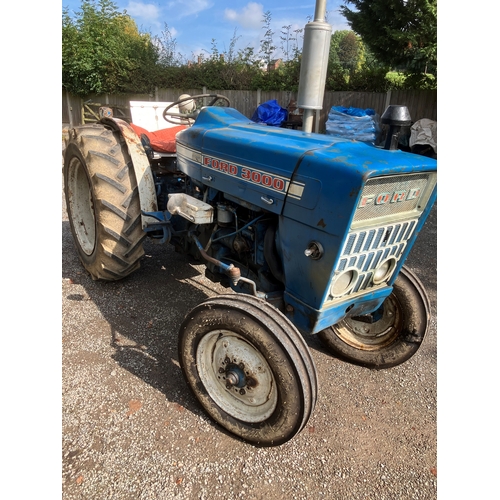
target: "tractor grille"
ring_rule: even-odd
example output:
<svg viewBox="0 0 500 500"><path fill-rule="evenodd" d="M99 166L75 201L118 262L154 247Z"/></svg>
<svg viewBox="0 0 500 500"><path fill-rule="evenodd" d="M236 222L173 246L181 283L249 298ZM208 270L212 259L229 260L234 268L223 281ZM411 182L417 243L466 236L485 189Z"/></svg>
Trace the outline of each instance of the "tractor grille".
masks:
<svg viewBox="0 0 500 500"><path fill-rule="evenodd" d="M382 261L392 257L398 262L414 232L420 216L428 202L437 180L435 173L423 173L375 178L368 180L361 194L351 227L341 252L335 271L335 276L348 269L357 269L358 276L354 287L341 297L327 296L327 302L339 301L384 285L374 285L373 274Z"/></svg>
<svg viewBox="0 0 500 500"><path fill-rule="evenodd" d="M367 230L362 230L350 233L345 244L339 261L335 271L340 272L344 271L349 268L354 268L358 270L359 274L358 279L355 285L348 295L356 294L354 293L366 290L373 287L372 278L373 272L381 262L392 256L398 261L405 248L408 241L412 235L417 223L417 219L408 221L379 227Z"/></svg>

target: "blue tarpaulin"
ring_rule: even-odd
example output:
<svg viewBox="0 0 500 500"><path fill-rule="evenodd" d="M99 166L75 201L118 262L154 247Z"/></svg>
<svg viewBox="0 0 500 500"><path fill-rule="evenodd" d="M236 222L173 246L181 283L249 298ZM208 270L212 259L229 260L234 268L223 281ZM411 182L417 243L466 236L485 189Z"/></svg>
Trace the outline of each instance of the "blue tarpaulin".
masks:
<svg viewBox="0 0 500 500"><path fill-rule="evenodd" d="M287 110L281 107L276 100L271 100L266 102L265 102L258 106L251 119L253 121L259 123L264 123L268 125L275 126L280 126L282 122L287 120L287 116L288 114Z"/></svg>

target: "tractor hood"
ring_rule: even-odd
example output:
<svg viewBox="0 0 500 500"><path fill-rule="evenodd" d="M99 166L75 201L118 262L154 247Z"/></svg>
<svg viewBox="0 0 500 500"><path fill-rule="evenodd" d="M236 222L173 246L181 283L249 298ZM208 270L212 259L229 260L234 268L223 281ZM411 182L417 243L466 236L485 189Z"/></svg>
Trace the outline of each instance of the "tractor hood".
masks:
<svg viewBox="0 0 500 500"><path fill-rule="evenodd" d="M386 221L401 221L400 226L409 227L396 233L408 235L403 243L394 243L390 249L397 252L398 266L404 261L436 197L436 161L426 157L394 150L381 149L371 145L343 138L256 124L232 108L210 107L203 109L192 127L178 133L177 138L178 167L201 185L215 189L227 199L256 211L266 210L280 216L276 240L286 278L285 297L294 312L293 322L300 328L313 333L339 321L349 308L353 315L376 310L391 291L391 284L353 291L354 297L333 297L330 292L336 273L343 269L341 255L349 254L349 241L363 231L390 235L393 227L386 227ZM314 247L323 249L318 257L310 257L307 251ZM368 265L373 257L362 254ZM360 269L360 276L365 280L365 269Z"/></svg>
<svg viewBox="0 0 500 500"><path fill-rule="evenodd" d="M344 231L350 220L339 220L351 216L363 185L369 177L436 170L436 161L425 157L398 151L388 151L363 143L342 138L275 127L255 123L234 109L223 107L208 107L202 109L193 126L176 134L179 169L201 183L225 193L225 197L252 208L262 209L313 225L328 232Z"/></svg>

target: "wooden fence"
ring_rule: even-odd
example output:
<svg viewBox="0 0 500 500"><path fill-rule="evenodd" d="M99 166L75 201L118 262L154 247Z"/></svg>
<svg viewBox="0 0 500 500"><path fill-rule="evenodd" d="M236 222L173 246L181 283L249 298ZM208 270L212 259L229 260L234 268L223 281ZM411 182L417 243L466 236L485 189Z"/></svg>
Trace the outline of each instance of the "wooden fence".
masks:
<svg viewBox="0 0 500 500"><path fill-rule="evenodd" d="M183 93L194 95L204 93L215 93L224 95L228 97L233 107L249 118L261 103L275 99L281 106L286 108L291 99L297 100L297 93L288 91L234 91L199 89L157 89L154 94L102 95L91 95L85 101L69 94L63 87L62 94L62 119L63 125L75 126L90 121L96 121L96 115L99 105L103 105L113 108L116 116L131 120L129 105L129 101L154 101L173 102ZM315 130L323 134L329 110L334 106L339 106L374 109L380 116L390 104L406 105L414 122L425 117L437 121L437 91L433 90L425 91L390 91L386 93L362 92L326 92L324 96L323 109L316 113Z"/></svg>

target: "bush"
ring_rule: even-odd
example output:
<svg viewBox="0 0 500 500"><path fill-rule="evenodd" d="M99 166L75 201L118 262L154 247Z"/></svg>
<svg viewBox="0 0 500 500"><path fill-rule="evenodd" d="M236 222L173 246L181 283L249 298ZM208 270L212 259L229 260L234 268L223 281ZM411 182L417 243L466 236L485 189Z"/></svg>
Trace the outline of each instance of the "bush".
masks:
<svg viewBox="0 0 500 500"><path fill-rule="evenodd" d="M389 71L386 75L387 84L387 88L393 90L402 90L406 88L405 83L407 75L401 72L393 71Z"/></svg>
<svg viewBox="0 0 500 500"><path fill-rule="evenodd" d="M387 73L387 68L366 68L352 74L349 83L347 90L354 91L383 92L385 92L390 89L389 83L386 77Z"/></svg>
<svg viewBox="0 0 500 500"><path fill-rule="evenodd" d="M434 75L430 74L418 73L420 74L411 74L407 76L405 83L405 88L411 90L437 90L437 80Z"/></svg>

